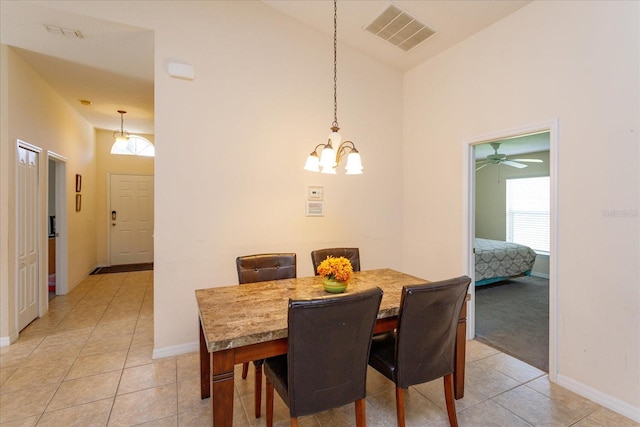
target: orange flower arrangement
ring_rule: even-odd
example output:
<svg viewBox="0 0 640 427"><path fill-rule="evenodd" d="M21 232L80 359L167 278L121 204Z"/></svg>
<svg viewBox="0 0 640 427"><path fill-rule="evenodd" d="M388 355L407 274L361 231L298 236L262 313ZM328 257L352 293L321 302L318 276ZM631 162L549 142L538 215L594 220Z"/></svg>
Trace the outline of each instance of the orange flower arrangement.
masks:
<svg viewBox="0 0 640 427"><path fill-rule="evenodd" d="M337 257L328 256L325 260L320 263L317 269L317 273L329 279L336 280L342 282L348 281L353 273L353 269L349 260L344 257Z"/></svg>

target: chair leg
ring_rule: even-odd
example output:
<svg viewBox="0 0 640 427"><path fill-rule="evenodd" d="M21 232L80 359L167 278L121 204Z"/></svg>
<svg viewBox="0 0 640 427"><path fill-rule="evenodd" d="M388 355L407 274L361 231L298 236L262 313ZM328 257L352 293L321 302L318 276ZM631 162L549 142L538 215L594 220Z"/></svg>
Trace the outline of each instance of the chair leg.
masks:
<svg viewBox="0 0 640 427"><path fill-rule="evenodd" d="M398 427L405 427L405 418L404 395L404 389L400 387L396 387L396 399L397 417L397 421Z"/></svg>
<svg viewBox="0 0 640 427"><path fill-rule="evenodd" d="M358 427L366 427L366 404L365 399L360 399L355 401L355 405L356 425Z"/></svg>
<svg viewBox="0 0 640 427"><path fill-rule="evenodd" d="M261 402L262 380L262 364L260 364L255 366L255 388L254 392L255 398L254 397L255 415L256 418L260 418L261 414Z"/></svg>
<svg viewBox="0 0 640 427"><path fill-rule="evenodd" d="M298 422L297 418L292 417L291 420L291 427L298 427Z"/></svg>
<svg viewBox="0 0 640 427"><path fill-rule="evenodd" d="M273 427L273 417L274 395L274 387L267 377L266 382L266 427Z"/></svg>
<svg viewBox="0 0 640 427"><path fill-rule="evenodd" d="M445 396L446 405L449 421L451 427L458 427L454 396L454 389L453 374L448 374L443 377L444 382Z"/></svg>
<svg viewBox="0 0 640 427"><path fill-rule="evenodd" d="M248 362L244 362L242 368L242 379L246 379L248 374L249 363Z"/></svg>

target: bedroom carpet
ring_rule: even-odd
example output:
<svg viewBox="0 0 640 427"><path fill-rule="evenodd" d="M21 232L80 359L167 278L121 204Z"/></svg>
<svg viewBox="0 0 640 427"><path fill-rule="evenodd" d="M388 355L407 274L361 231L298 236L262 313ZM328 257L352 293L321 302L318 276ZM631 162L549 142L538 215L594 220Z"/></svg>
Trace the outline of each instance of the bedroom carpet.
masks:
<svg viewBox="0 0 640 427"><path fill-rule="evenodd" d="M548 372L549 293L548 280L536 277L522 277L476 288L476 339L482 342L544 371Z"/></svg>
<svg viewBox="0 0 640 427"><path fill-rule="evenodd" d="M141 263L139 264L134 264L118 265L107 267L99 267L94 270L90 275L101 274L118 273L125 272L142 271L153 270L153 263Z"/></svg>

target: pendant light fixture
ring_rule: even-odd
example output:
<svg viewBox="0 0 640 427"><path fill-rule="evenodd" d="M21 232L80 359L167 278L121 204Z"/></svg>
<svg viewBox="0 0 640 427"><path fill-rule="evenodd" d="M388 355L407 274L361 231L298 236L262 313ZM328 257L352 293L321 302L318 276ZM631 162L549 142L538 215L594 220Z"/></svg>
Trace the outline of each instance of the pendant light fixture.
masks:
<svg viewBox="0 0 640 427"><path fill-rule="evenodd" d="M307 159L304 169L313 172L321 172L327 174L336 174L336 168L344 156L347 155L346 174L362 174L362 166L360 154L352 141L347 141L341 142L341 137L338 132L339 128L337 118L337 0L334 0L334 119L331 128L331 133L326 144L321 144L317 145ZM334 145L338 147L336 151Z"/></svg>
<svg viewBox="0 0 640 427"><path fill-rule="evenodd" d="M126 148L129 140L129 133L123 129L123 117L126 112L127 111L121 110L116 111L121 115L121 126L119 130L114 131L113 135L116 143L120 148Z"/></svg>

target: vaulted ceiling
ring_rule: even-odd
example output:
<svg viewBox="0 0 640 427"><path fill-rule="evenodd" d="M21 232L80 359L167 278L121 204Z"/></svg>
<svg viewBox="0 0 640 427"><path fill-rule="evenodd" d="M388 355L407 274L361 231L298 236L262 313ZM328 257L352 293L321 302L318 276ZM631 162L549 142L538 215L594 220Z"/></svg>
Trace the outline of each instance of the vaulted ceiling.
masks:
<svg viewBox="0 0 640 427"><path fill-rule="evenodd" d="M120 126L119 109L126 110L125 127L129 132L153 134L154 103L153 94L154 58L154 35L152 31L123 24L67 12L55 8L55 2L40 1L29 2L1 0L0 5L0 42L15 47L19 55L72 106L96 128L114 130ZM447 49L526 5L531 1L500 0L494 1L485 0L435 1L397 0L393 1L339 0L338 5L338 37L339 41L401 71L407 70ZM407 52L364 29L387 9L391 4L432 29L436 33ZM315 29L333 35L333 1L262 0L265 4ZM92 105L83 105L80 100L90 101Z"/></svg>

